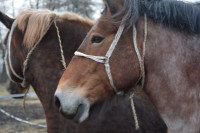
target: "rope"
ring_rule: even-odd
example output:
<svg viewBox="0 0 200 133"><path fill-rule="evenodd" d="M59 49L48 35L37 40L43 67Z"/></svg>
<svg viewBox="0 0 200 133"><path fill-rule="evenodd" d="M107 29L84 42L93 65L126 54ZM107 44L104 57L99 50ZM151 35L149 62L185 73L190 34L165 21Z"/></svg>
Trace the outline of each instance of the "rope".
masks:
<svg viewBox="0 0 200 133"><path fill-rule="evenodd" d="M116 94L123 94L123 92L118 91L114 84L112 77L111 71L110 69L109 60L120 38L123 32L125 25L121 24L109 49L107 52L105 57L103 56L98 56L88 55L78 51L77 50L74 54L77 56L79 56L87 58L93 60L97 62L102 63L105 65L106 72L108 76L110 83L113 89L115 90ZM137 42L137 31L134 23L133 26L133 38L134 48L136 52L139 62L140 66L140 70L141 70L139 78L137 82L136 83L137 85L140 80L142 77L142 89L144 85L145 72L144 69L144 62L145 50L145 46L147 38L147 22L146 13L144 16L144 34L143 49L142 58L138 49ZM134 94L134 92L133 91L129 98L131 103L131 107L133 112L133 118L134 116L136 130L140 129L139 128L139 125L137 116L136 111L134 104L133 98Z"/></svg>
<svg viewBox="0 0 200 133"><path fill-rule="evenodd" d="M8 64L7 60L8 56L7 58L8 54L7 56L7 51L6 51L4 59L5 63L6 71L7 74L9 79L13 82L15 82L11 77L11 76L8 69Z"/></svg>
<svg viewBox="0 0 200 133"><path fill-rule="evenodd" d="M144 16L144 35L143 48L142 61L142 84L141 82L142 88L144 88L145 76L144 62L144 60L146 48L145 49L147 38L147 32L148 34L147 30L148 26L147 28L147 17L145 13Z"/></svg>
<svg viewBox="0 0 200 133"><path fill-rule="evenodd" d="M30 57L32 54L34 50L35 50L39 43L42 39L45 34L46 36L46 34L48 30L46 30L43 35L43 36L40 37L40 38L29 52L30 53L28 53L23 65L24 65L23 74L24 76L22 84L21 82L22 87L26 87L26 81L25 74L26 70L28 67L28 62L30 58ZM56 22L56 16L52 22L51 21L50 27L55 20Z"/></svg>
<svg viewBox="0 0 200 133"><path fill-rule="evenodd" d="M30 86L29 86L26 91L24 95L23 102L23 108L25 111L25 103L27 95L30 89Z"/></svg>
<svg viewBox="0 0 200 133"><path fill-rule="evenodd" d="M137 82L136 83L137 85L140 80L142 76L142 59L140 53L138 49L137 40L137 31L134 23L133 28L133 40L134 46L136 53L137 56L139 61L140 69L141 70L139 78Z"/></svg>
<svg viewBox="0 0 200 133"><path fill-rule="evenodd" d="M57 26L56 21L54 21L55 26L57 31L57 34L59 42L60 49L61 57L61 62L64 68L65 70L66 68L66 64L63 50L62 45L60 34L59 30Z"/></svg>
<svg viewBox="0 0 200 133"><path fill-rule="evenodd" d="M139 53L139 51L136 46L137 46L136 33L137 35L136 28L134 28L135 30L134 29L134 34L135 34L133 38L134 38L134 43L135 49L137 49L136 51L140 64L141 71L139 80L138 80L139 82L140 78L142 78L141 89L143 89L145 80L145 74L144 65L145 49L147 37L147 18L145 13L144 16L144 37L143 44L143 48L142 59ZM131 106L132 110L135 123L136 130L139 130L140 126L139 128L139 125L138 119L136 111L134 104L133 98L134 94L134 91L133 91L129 98L131 103Z"/></svg>
<svg viewBox="0 0 200 133"><path fill-rule="evenodd" d="M140 53L138 49L137 40L137 31L134 23L133 28L133 40L134 48L136 52L136 54L138 58L140 66L140 72L141 70L140 75L138 81L136 82L136 86L142 77L142 72L143 74L142 69L142 61ZM133 99L134 94L134 90L131 95L130 94L129 98L131 105L131 107L133 115L133 118L135 122L135 129L138 130L139 130L140 127L139 126L138 118L137 115Z"/></svg>
<svg viewBox="0 0 200 133"><path fill-rule="evenodd" d="M117 95L122 95L125 94L121 91L118 91L114 84L112 77L111 70L110 72L110 67L109 63L105 63L104 66L105 66L106 72L107 74L111 85Z"/></svg>
<svg viewBox="0 0 200 133"><path fill-rule="evenodd" d="M10 69L14 75L15 76L21 80L23 80L23 77L22 77L14 71L11 61L10 53L11 45L11 41L14 30L17 24L17 21L14 21L11 28L10 33L8 37L8 59L10 67ZM11 81L12 79L9 72L7 72L9 76L7 77L10 77ZM6 59L6 63L7 65L7 61Z"/></svg>
<svg viewBox="0 0 200 133"><path fill-rule="evenodd" d="M125 25L123 24L121 24L118 30L112 43L111 44L111 45L106 54L106 56L98 56L88 55L78 51L77 50L74 54L77 56L81 56L95 61L101 63L103 63L105 67L106 72L108 76L109 81L112 87L116 93L117 95L121 95L124 93L122 92L117 90L117 89L114 84L110 68L109 61L110 58L120 38L123 32Z"/></svg>
<svg viewBox="0 0 200 133"><path fill-rule="evenodd" d="M1 112L7 116L12 118L20 122L24 123L35 126L46 128L47 126L43 124L39 124L28 121L22 119L13 115L12 115L4 110L0 108L0 112Z"/></svg>
<svg viewBox="0 0 200 133"><path fill-rule="evenodd" d="M109 59L112 54L121 36L125 27L125 25L123 24L121 24L118 30L112 43L111 44L111 45L109 49L106 54L106 58L107 56Z"/></svg>
<svg viewBox="0 0 200 133"><path fill-rule="evenodd" d="M78 51L77 50L74 54L77 56L85 57L97 62L101 63L105 63L107 59L106 57L102 56L97 56L89 55L82 53Z"/></svg>
<svg viewBox="0 0 200 133"><path fill-rule="evenodd" d="M41 37L32 48L28 53L23 64L24 68L23 66L23 77L22 77L16 73L14 69L13 68L11 61L10 54L11 45L11 41L14 29L16 27L17 23L17 21L14 21L14 22L11 29L8 40L8 56L9 56L8 58L10 66L10 68L12 72L15 76L21 80L22 80L21 85L22 87L26 88L27 86L27 82L25 77L25 73L28 67L28 63L31 56L34 50L35 50L39 43L47 32L49 28L45 31L43 36L41 36ZM61 62L64 68L66 69L66 64L63 50L62 45L60 34L59 30L56 23L56 18L58 17L55 17L52 21L50 25L51 26L53 22L54 22L57 32L59 43L61 55ZM11 81L15 82L17 82L12 79L8 70L8 65L7 60L6 60L5 60L6 64L7 71L8 77L9 77ZM7 54L5 57L5 58L6 59L7 58Z"/></svg>
<svg viewBox="0 0 200 133"><path fill-rule="evenodd" d="M134 93L132 93L132 94L129 98L131 105L132 112L133 114L133 118L135 122L135 126L136 130L139 130L140 127L139 126L138 118L137 115L134 103L133 99Z"/></svg>

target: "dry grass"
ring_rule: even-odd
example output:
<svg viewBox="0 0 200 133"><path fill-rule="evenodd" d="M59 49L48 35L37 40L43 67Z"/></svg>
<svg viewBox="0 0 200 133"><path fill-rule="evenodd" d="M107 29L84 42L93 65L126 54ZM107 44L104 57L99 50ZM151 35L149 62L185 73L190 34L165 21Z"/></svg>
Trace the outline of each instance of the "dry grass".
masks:
<svg viewBox="0 0 200 133"><path fill-rule="evenodd" d="M37 97L28 97L26 101L26 110L23 110L23 99L10 99L12 98L4 99L0 99L0 108L15 116L20 118L26 120L40 124L45 124L46 120L45 122L44 112L39 100L38 99ZM33 126L23 123L17 121L7 116L0 112L0 133L41 133L46 132L46 129L41 127ZM5 84L0 84L0 95L6 95L10 94L6 91L5 87ZM33 92L33 90L30 91Z"/></svg>

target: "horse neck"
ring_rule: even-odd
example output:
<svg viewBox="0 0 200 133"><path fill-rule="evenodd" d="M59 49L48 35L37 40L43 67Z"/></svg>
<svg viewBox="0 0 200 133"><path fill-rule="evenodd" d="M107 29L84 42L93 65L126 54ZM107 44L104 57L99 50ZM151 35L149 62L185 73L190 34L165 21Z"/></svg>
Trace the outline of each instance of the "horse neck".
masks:
<svg viewBox="0 0 200 133"><path fill-rule="evenodd" d="M200 75L196 73L200 72L200 51L199 53L200 46L199 39L200 35L189 33L185 31L181 31L175 28L170 28L159 23L155 23L148 18L148 36L146 44L145 65L145 71L146 75L145 82L145 90L151 100L157 108L164 118L168 126L170 131L175 133L180 132L186 133L187 132L192 132L196 133L200 131L197 129L197 125L200 121L198 112L200 111L198 102L200 99L200 90L198 89L200 86ZM143 31L143 24L139 22L138 26L138 31ZM192 121L191 118L195 118ZM179 124L179 126L176 125Z"/></svg>
<svg viewBox="0 0 200 133"><path fill-rule="evenodd" d="M68 129L72 123L62 117L57 108L54 104L54 93L57 87L58 82L64 70L63 66L61 62L61 56L58 38L55 26L53 24L49 30L40 43L37 48L33 53L29 62L29 68L27 72L28 75L31 75L29 80L40 100L43 106L47 120L47 125L52 125L48 127L48 132L62 132ZM60 33L62 43L64 54L66 60L66 64L68 64L73 56L74 52L79 46L89 30L89 26L87 27L78 23L72 22L57 22ZM57 125L54 124L57 123Z"/></svg>

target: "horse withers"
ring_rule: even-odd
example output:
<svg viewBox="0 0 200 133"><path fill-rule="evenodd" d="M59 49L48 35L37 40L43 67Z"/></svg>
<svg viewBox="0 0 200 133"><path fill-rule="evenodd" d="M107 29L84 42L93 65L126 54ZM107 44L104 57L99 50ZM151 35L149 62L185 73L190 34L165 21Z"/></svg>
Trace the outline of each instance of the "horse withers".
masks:
<svg viewBox="0 0 200 133"><path fill-rule="evenodd" d="M126 93L138 83L144 83L144 90L158 110L169 128L169 132L176 133L200 133L200 123L200 88L200 39L200 9L192 4L179 1L141 0L104 0L105 8L100 18L90 31L75 54L59 82L55 95L60 104L60 110L67 116L76 116L80 106L84 107L79 118L80 122L88 119L90 107L97 102L102 100L115 94Z"/></svg>
<svg viewBox="0 0 200 133"><path fill-rule="evenodd" d="M7 39L9 43L7 44L8 52L6 60L8 68L8 73L12 80L21 84L24 80L25 86L31 85L36 93L44 109L47 125L47 129L48 133L60 133L65 132L69 129L75 124L70 121L63 118L60 114L57 108L54 104L54 94L59 80L61 76L72 57L74 52L79 46L89 30L93 26L94 22L86 18L84 18L76 14L67 12L59 15L47 10L28 10L21 12L15 19L11 18L4 14L5 13L0 12L0 20L9 30L7 34ZM25 67L24 65L24 61L27 61Z"/></svg>

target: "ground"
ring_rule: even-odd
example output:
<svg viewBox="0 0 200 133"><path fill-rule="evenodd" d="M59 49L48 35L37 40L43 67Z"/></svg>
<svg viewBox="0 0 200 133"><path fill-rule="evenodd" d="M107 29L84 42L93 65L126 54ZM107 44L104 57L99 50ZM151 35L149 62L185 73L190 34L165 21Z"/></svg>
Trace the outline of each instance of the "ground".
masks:
<svg viewBox="0 0 200 133"><path fill-rule="evenodd" d="M12 98L4 99L0 99L0 109L2 109L11 114L24 120L25 120L39 124L46 124L45 122L45 118L43 109L40 103L40 102L36 96L28 96L26 100L26 110L23 109L23 99L10 99ZM1 112L0 113L0 133L41 133L46 132L46 128L45 128L34 126L19 122L7 116ZM8 93L5 89L4 85L0 84L0 95L7 95Z"/></svg>

